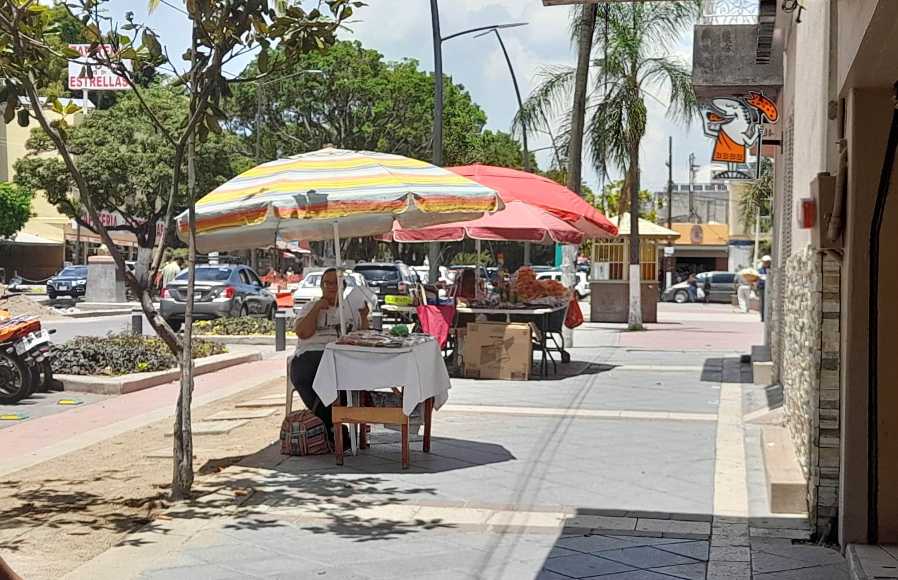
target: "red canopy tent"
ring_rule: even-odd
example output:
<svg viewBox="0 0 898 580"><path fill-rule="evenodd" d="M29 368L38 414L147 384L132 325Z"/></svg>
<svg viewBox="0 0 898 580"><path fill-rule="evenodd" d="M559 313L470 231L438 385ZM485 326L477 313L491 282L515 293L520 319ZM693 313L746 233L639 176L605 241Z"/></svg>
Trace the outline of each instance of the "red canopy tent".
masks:
<svg viewBox="0 0 898 580"><path fill-rule="evenodd" d="M377 237L383 241L412 242L446 242L461 241L467 237L476 240L506 241L544 243L580 244L586 236L579 229L546 211L521 201L514 200L506 202L504 210L491 214L488 213L477 219L463 222L432 226L405 231L397 222L391 232Z"/></svg>
<svg viewBox="0 0 898 580"><path fill-rule="evenodd" d="M517 200L542 209L574 226L589 238L609 238L618 236L618 227L594 207L567 188L543 176L513 169L477 164L467 166L449 167L448 170L497 191L504 202ZM501 215L501 211L495 215Z"/></svg>

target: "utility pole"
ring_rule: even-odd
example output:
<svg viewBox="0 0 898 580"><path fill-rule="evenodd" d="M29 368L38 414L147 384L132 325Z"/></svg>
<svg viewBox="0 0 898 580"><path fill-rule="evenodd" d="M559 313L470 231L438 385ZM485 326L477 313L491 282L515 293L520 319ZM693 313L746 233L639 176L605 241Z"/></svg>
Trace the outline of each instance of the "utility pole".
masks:
<svg viewBox="0 0 898 580"><path fill-rule="evenodd" d="M673 138L669 135L669 151L668 160L666 164L668 168L667 199L667 226L670 230L672 223L672 193L673 189L672 168Z"/></svg>
<svg viewBox="0 0 898 580"><path fill-rule="evenodd" d="M433 165L442 166L443 128L443 89L442 44L438 0L430 0L434 59L434 110L433 133ZM429 277L430 283L435 283L439 278L439 266L440 242L429 242L428 247Z"/></svg>
<svg viewBox="0 0 898 580"><path fill-rule="evenodd" d="M694 223L699 223L694 221L697 216L694 206L694 189L695 175L696 171L699 166L695 163L695 153L690 153L689 160L689 185L688 200L689 222Z"/></svg>

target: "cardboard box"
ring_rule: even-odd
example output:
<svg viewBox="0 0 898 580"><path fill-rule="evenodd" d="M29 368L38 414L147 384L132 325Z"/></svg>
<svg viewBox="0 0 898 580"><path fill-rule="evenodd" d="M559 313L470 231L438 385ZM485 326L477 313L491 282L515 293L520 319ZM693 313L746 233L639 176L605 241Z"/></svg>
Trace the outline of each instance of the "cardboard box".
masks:
<svg viewBox="0 0 898 580"><path fill-rule="evenodd" d="M529 380L532 363L532 351L531 328L529 324L521 323L482 322L468 324L463 354L465 369L465 376L471 378L515 380Z"/></svg>

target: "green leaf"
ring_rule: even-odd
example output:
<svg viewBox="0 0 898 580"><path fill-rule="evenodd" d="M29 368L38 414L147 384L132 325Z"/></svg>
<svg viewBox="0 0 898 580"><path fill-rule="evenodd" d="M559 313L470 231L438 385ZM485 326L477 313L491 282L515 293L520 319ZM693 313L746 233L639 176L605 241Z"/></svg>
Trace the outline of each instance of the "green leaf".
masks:
<svg viewBox="0 0 898 580"><path fill-rule="evenodd" d="M74 59L81 57L80 52L70 47L67 46L60 49L60 53L67 58Z"/></svg>
<svg viewBox="0 0 898 580"><path fill-rule="evenodd" d="M148 29L144 29L142 33L142 41L143 45L148 51L151 57L157 58L162 56L163 52L161 45L153 32Z"/></svg>
<svg viewBox="0 0 898 580"><path fill-rule="evenodd" d="M81 107L77 105L73 102L70 102L65 108L65 109L64 113L67 115L76 113L82 110L82 107Z"/></svg>
<svg viewBox="0 0 898 580"><path fill-rule="evenodd" d="M45 5L34 3L36 4L31 4L28 8L29 11L35 13L39 13L47 11L49 7Z"/></svg>
<svg viewBox="0 0 898 580"><path fill-rule="evenodd" d="M47 102L51 105L51 111L60 115L64 114L64 109L61 103L58 98L54 97Z"/></svg>
<svg viewBox="0 0 898 580"><path fill-rule="evenodd" d="M257 65L260 73L266 73L270 70L269 66L269 62L268 51L263 48L258 57Z"/></svg>
<svg viewBox="0 0 898 580"><path fill-rule="evenodd" d="M205 123L209 130L213 133L220 136L223 132L222 128L215 116L211 114L207 113L205 119Z"/></svg>

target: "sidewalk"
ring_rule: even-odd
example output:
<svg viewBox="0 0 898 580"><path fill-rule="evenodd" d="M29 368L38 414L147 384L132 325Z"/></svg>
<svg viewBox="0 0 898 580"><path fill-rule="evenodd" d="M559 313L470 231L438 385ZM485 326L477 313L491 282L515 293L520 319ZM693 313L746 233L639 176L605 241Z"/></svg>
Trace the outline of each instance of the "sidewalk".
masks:
<svg viewBox="0 0 898 580"><path fill-rule="evenodd" d="M172 415L179 388L177 381L119 397L97 399L97 403L71 408L64 412L41 417L2 429L3 444L0 448L0 476L43 462ZM283 356L237 366L200 376L195 379L194 406L199 406L236 393L271 379L285 376L285 364Z"/></svg>
<svg viewBox="0 0 898 580"><path fill-rule="evenodd" d="M556 380L523 382L454 380L449 404L435 415L433 453L425 454L413 443L412 468L401 470L396 432L376 429L372 447L337 467L331 457L284 458L269 446L209 480L199 501L167 511L169 519L156 519L126 541L64 577L68 580L112 580L279 578L377 579L381 578L558 580L572 578L598 578L614 580L737 579L843 580L847 575L844 559L835 551L792 542L808 538L807 525L801 518L753 518L742 417L742 385L737 382L743 373L736 357L697 352L682 353L682 340L665 342L657 357L623 346L619 331L592 324L578 330L569 375Z"/></svg>

